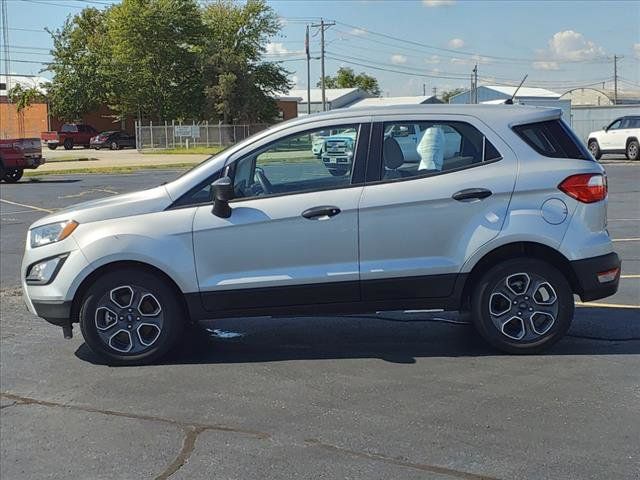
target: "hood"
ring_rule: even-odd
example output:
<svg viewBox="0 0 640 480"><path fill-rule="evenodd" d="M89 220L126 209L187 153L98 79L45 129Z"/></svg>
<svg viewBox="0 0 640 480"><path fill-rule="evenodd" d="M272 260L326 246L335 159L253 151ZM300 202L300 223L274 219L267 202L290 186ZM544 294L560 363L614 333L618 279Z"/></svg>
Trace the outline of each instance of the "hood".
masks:
<svg viewBox="0 0 640 480"><path fill-rule="evenodd" d="M139 215L163 210L171 204L172 200L164 185L150 189L108 197L76 204L55 212L36 221L30 228L60 221L74 220L82 224L128 216Z"/></svg>

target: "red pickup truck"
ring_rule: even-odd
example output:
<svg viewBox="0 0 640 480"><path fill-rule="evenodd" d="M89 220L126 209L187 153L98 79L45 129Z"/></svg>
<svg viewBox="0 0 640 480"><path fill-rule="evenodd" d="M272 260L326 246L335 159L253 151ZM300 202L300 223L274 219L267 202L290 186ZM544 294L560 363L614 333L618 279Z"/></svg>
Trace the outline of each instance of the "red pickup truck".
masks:
<svg viewBox="0 0 640 480"><path fill-rule="evenodd" d="M78 145L86 148L90 148L90 139L99 133L92 126L84 124L64 124L61 128L59 132L54 131L42 132L41 137L42 141L47 144L48 148L54 150L61 144L66 150L70 150Z"/></svg>
<svg viewBox="0 0 640 480"><path fill-rule="evenodd" d="M41 142L39 138L29 138L27 139L0 139L0 180L10 183L14 183L19 181L23 174L24 169L34 169L45 163L42 153Z"/></svg>

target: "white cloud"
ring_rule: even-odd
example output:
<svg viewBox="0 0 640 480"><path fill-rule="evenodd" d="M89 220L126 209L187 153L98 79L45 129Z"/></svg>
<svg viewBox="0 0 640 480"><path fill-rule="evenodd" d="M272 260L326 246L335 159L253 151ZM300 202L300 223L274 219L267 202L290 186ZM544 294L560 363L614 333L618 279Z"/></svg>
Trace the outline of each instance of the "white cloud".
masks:
<svg viewBox="0 0 640 480"><path fill-rule="evenodd" d="M350 30L350 34L356 36L363 36L367 34L366 30L359 28L354 28Z"/></svg>
<svg viewBox="0 0 640 480"><path fill-rule="evenodd" d="M555 33L548 43L549 46L548 51L549 55L552 60L561 60L576 61L589 60L605 55L604 49L593 42L587 39L580 33L571 30L567 30Z"/></svg>
<svg viewBox="0 0 640 480"><path fill-rule="evenodd" d="M425 63L428 64L439 64L440 62L440 57L437 55L431 55L431 56L424 59Z"/></svg>
<svg viewBox="0 0 640 480"><path fill-rule="evenodd" d="M283 43L275 43L271 42L266 45L266 53L272 55L285 55L289 53L289 52L286 47L284 47Z"/></svg>
<svg viewBox="0 0 640 480"><path fill-rule="evenodd" d="M549 71L558 70L560 69L558 63L554 61L535 61L532 65L535 70L544 70Z"/></svg>
<svg viewBox="0 0 640 480"><path fill-rule="evenodd" d="M422 0L423 5L430 7L449 6L455 4L455 0Z"/></svg>
<svg viewBox="0 0 640 480"><path fill-rule="evenodd" d="M633 46L633 50L636 58L640 59L640 43L635 43Z"/></svg>
<svg viewBox="0 0 640 480"><path fill-rule="evenodd" d="M405 64L407 61L407 57L403 55L399 54L393 54L390 59L392 63L397 64L395 65L401 64Z"/></svg>
<svg viewBox="0 0 640 480"><path fill-rule="evenodd" d="M449 40L448 44L449 48L455 49L459 49L465 46L463 45L465 44L463 40L459 38L454 38L450 40Z"/></svg>

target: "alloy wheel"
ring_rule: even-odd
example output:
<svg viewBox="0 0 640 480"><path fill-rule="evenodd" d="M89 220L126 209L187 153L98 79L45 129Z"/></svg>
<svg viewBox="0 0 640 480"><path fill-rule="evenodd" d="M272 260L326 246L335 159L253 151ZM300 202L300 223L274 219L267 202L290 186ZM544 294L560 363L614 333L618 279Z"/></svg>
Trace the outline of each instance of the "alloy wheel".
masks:
<svg viewBox="0 0 640 480"><path fill-rule="evenodd" d="M555 323L558 315L558 298L555 290L548 280L537 274L520 272L508 276L497 283L490 296L488 306L490 318L497 329L509 339L522 342L528 342L535 341L549 332Z"/></svg>
<svg viewBox="0 0 640 480"><path fill-rule="evenodd" d="M95 324L97 333L101 341L111 349L120 353L137 354L153 346L160 336L163 328L164 318L161 304L155 295L141 287L129 285L122 285L116 287L104 294L98 303L95 312Z"/></svg>

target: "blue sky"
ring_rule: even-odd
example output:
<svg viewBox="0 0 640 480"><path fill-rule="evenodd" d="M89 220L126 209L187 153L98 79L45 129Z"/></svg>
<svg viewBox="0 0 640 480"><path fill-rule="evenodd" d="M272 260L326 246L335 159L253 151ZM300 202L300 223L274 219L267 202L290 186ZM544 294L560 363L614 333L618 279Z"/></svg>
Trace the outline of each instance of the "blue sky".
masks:
<svg viewBox="0 0 640 480"><path fill-rule="evenodd" d="M527 85L563 90L597 82L612 86L614 54L622 56L618 68L621 89L640 89L640 1L584 1L580 2L510 1L495 2L435 0L413 1L310 1L274 0L269 3L283 19L283 31L268 47L267 59L282 60L300 89L306 87L306 63L302 58L305 25L323 18L338 22L326 31L327 73L332 74L342 65L372 74L379 79L384 95L418 95L435 87L440 90L466 86L473 64L478 63L480 83L511 84L529 73ZM51 41L42 28L58 28L67 16L79 12L83 6L103 7L109 0L8 0L8 12L11 55L13 72L36 75L43 66L29 61L47 62ZM320 61L313 59L311 71L312 83L316 82L320 74ZM311 49L314 56L319 54L319 35L311 38Z"/></svg>

